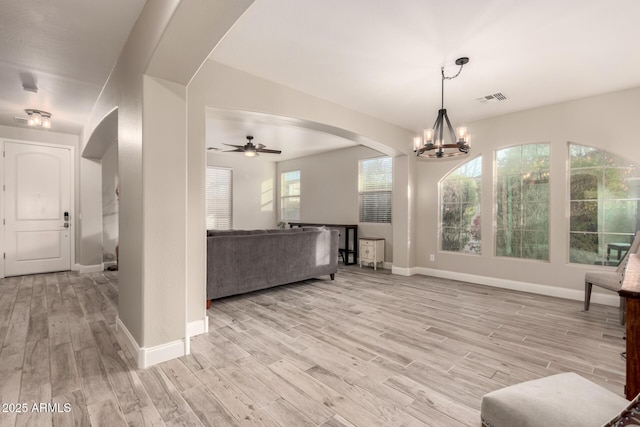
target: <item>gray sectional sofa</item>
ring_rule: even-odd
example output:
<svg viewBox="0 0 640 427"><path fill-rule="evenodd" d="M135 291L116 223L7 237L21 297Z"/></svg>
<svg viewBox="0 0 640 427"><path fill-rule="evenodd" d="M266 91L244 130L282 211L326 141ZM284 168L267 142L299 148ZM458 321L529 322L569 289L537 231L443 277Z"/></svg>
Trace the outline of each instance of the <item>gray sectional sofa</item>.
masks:
<svg viewBox="0 0 640 427"><path fill-rule="evenodd" d="M207 301L215 299L272 287L327 275L334 279L338 263L338 231L315 227L306 227L283 230L231 230L225 231L207 230Z"/></svg>

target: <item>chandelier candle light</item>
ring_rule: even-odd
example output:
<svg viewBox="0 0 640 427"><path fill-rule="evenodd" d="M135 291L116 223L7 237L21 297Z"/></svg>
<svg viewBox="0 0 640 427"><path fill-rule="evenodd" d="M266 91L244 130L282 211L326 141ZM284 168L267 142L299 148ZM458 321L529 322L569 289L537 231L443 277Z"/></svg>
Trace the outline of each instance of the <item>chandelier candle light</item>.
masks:
<svg viewBox="0 0 640 427"><path fill-rule="evenodd" d="M463 57L456 60L455 64L460 66L459 70L454 76L446 77L444 73L444 67L441 67L442 82L441 85L441 108L438 112L437 118L432 129L428 129L424 130L423 138L417 137L414 140L414 151L418 157L433 158L438 158L458 156L463 155L468 153L470 148L469 139L466 128L460 127L454 131L447 114L447 110L444 107L444 81L456 78L460 73L464 65L469 62L469 58ZM445 144L445 138L444 127L445 121L451 142Z"/></svg>

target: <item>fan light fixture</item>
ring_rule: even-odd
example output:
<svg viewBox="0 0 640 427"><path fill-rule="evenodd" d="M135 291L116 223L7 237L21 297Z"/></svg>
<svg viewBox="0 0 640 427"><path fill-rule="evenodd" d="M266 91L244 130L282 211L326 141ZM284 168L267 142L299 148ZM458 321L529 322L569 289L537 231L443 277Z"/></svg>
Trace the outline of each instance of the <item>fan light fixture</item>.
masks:
<svg viewBox="0 0 640 427"><path fill-rule="evenodd" d="M244 155L248 157L255 157L257 154L256 146L253 145L252 142L248 142L245 147L244 150Z"/></svg>
<svg viewBox="0 0 640 427"><path fill-rule="evenodd" d="M257 153L262 153L281 154L281 150L276 150L266 149L266 146L262 144L258 144L254 145L252 141L253 141L254 137L249 134L246 138L248 142L244 146L238 145L222 143L235 148L234 150L228 150L225 152L242 152L245 156L250 157L254 157L260 155ZM209 149L215 149L214 147Z"/></svg>
<svg viewBox="0 0 640 427"><path fill-rule="evenodd" d="M456 60L455 64L460 66L459 70L454 76L446 77L444 73L444 67L441 67L442 82L441 85L441 108L438 112L437 118L432 129L425 129L422 138L418 137L414 138L414 151L418 157L433 158L438 158L458 156L467 154L470 148L469 141L469 136L465 127L458 127L455 133L447 114L447 110L444 107L444 81L458 77L464 65L469 62L469 57L463 57ZM451 142L446 144L444 128L445 121Z"/></svg>
<svg viewBox="0 0 640 427"><path fill-rule="evenodd" d="M47 128L47 129L51 127L51 113L35 109L24 109L28 116L27 125L33 127L38 127Z"/></svg>

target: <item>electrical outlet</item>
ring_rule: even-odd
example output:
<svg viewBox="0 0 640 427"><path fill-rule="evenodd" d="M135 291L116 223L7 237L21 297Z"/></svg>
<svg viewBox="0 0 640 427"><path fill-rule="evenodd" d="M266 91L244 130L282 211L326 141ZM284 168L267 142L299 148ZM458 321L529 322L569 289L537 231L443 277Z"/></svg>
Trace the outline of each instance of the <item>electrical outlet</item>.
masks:
<svg viewBox="0 0 640 427"><path fill-rule="evenodd" d="M435 261L435 256L436 255L432 254L430 256L430 261L433 262Z"/></svg>

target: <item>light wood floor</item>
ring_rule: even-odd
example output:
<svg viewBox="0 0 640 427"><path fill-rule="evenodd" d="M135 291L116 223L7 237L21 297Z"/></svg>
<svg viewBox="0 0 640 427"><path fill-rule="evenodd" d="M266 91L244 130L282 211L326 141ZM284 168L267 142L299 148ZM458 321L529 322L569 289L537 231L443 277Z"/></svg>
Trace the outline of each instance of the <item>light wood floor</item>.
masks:
<svg viewBox="0 0 640 427"><path fill-rule="evenodd" d="M246 295L215 301L210 311L210 333L192 338L192 355L137 371L131 357L114 335L117 300L117 272L82 275L63 273L0 279L0 404L27 403L27 413L0 412L0 426L143 425L191 426L263 425L272 426L394 426L404 425L453 426L479 426L479 407L482 394L503 386L564 371L574 371L622 395L624 379L623 329L617 322L617 309L596 305L587 313L580 311L581 303L421 276L403 277L359 267L340 269L335 281L313 280ZM58 412L32 412L32 404L42 402L59 403ZM72 412L63 412L67 403Z"/></svg>

